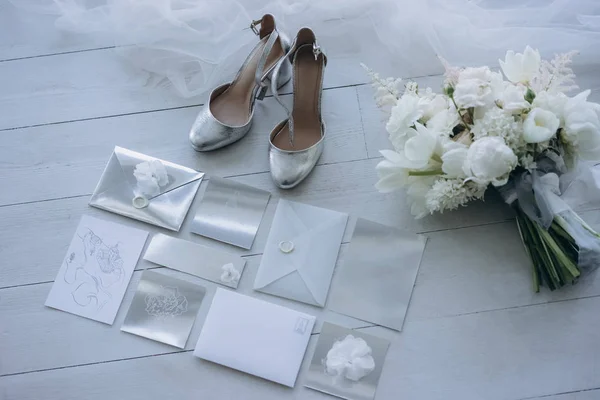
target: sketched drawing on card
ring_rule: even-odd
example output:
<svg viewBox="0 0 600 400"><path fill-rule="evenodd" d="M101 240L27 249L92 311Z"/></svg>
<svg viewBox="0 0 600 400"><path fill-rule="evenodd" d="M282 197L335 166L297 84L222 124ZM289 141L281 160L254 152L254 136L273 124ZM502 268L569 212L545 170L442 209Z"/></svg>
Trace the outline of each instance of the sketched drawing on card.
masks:
<svg viewBox="0 0 600 400"><path fill-rule="evenodd" d="M97 235L90 229L86 227L76 234L81 240L75 242L76 249L67 255L65 262L66 266L63 280L72 287L71 293L74 302L81 307L89 307L99 311L112 299L112 290L116 287L120 287L124 281L125 273L118 243L111 246L105 243L102 238Z"/></svg>
<svg viewBox="0 0 600 400"><path fill-rule="evenodd" d="M188 301L186 297L180 293L178 287L161 286L159 295L149 294L145 296L146 312L150 315L160 319L171 318L185 313L188 309Z"/></svg>

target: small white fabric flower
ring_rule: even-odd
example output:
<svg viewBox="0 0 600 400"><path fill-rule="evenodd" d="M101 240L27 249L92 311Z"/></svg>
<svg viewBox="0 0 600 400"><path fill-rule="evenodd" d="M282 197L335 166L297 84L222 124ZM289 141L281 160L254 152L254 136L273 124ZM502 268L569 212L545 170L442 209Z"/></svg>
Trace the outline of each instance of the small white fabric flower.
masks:
<svg viewBox="0 0 600 400"><path fill-rule="evenodd" d="M527 83L533 79L535 75L540 72L541 58L539 51L527 46L525 49L524 53L515 53L511 50L507 51L505 56L505 60L499 60L500 65L504 74L508 80L514 83Z"/></svg>
<svg viewBox="0 0 600 400"><path fill-rule="evenodd" d="M482 107L493 105L495 99L494 93L498 91L498 87L502 84L502 79L499 73L492 72L488 67L480 67L478 68L467 68L462 71L459 76L459 80L454 91L453 97L459 108Z"/></svg>
<svg viewBox="0 0 600 400"><path fill-rule="evenodd" d="M342 377L355 382L371 373L375 368L375 362L371 354L372 350L365 340L348 334L342 341L336 341L328 352L324 362L327 374L338 377Z"/></svg>
<svg viewBox="0 0 600 400"><path fill-rule="evenodd" d="M234 284L238 282L241 276L240 272L236 269L232 263L228 263L228 264L223 265L221 269L223 271L220 277L221 282L230 284Z"/></svg>
<svg viewBox="0 0 600 400"><path fill-rule="evenodd" d="M491 183L495 186L501 186L507 183L510 172L517 166L518 158L500 137L484 137L474 142L469 148L467 152L465 162L463 167L465 175L471 180L479 184L486 184Z"/></svg>
<svg viewBox="0 0 600 400"><path fill-rule="evenodd" d="M169 181L167 172L165 167L161 161L155 159L137 164L133 173L137 181L138 187L143 194L149 196L154 196L160 193L160 188L168 184Z"/></svg>
<svg viewBox="0 0 600 400"><path fill-rule="evenodd" d="M535 108L530 111L525 120L523 126L523 138L528 143L539 143L547 141L556 135L558 129L560 124L560 121L556 115L550 111L539 108Z"/></svg>
<svg viewBox="0 0 600 400"><path fill-rule="evenodd" d="M600 105L595 103L588 102L587 99L591 90L587 90L568 100L565 105L565 125L564 134L560 136L568 144L577 150L578 156L584 159L593 160L600 158Z"/></svg>

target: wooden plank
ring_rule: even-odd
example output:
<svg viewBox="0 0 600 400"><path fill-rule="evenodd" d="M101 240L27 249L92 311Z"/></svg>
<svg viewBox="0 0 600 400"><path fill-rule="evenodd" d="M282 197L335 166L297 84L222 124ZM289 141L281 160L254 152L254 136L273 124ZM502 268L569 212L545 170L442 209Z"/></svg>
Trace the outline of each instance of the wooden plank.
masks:
<svg viewBox="0 0 600 400"><path fill-rule="evenodd" d="M112 49L99 49L101 50L63 54L55 56L0 62L0 87L4 88L0 96L0 107L3 111L3 117L0 121L0 130L68 121L158 110L202 104L206 98L183 99L176 94L173 88L165 84L156 85L150 74L128 64L118 57ZM324 84L326 88L346 86L365 82L366 78L356 62L350 63L343 59L337 60L332 59L326 71ZM283 87L281 93L291 93L291 83Z"/></svg>
<svg viewBox="0 0 600 400"><path fill-rule="evenodd" d="M512 217L512 211L502 203L498 197L491 194L485 202L475 202L467 208L418 220L411 216L403 193L385 194L378 193L373 186L376 179L374 167L377 159L352 162L317 166L309 178L295 190L287 191L275 189L269 173L234 177L237 181L267 190L273 194L253 247L249 252L189 233L189 224L201 199L205 184L201 186L200 193L196 198L178 236L187 239L241 254L261 254L276 206L276 198L281 197L343 212L417 232L422 232L483 224L507 220ZM82 214L92 215L154 232L166 232L159 228L87 206L88 196L0 207L0 259L12 261L4 266L0 282L0 287L52 281Z"/></svg>
<svg viewBox="0 0 600 400"><path fill-rule="evenodd" d="M455 230L431 233L415 286L405 326L429 320L547 303L600 295L600 275L586 276L578 285L555 292L544 291L538 294L532 292L528 262L514 224L510 222ZM0 354L27 354L4 366L0 374L46 369L149 355L168 351L170 347L132 339L119 334L118 329L125 315L126 306L122 307L112 328L98 323L46 308L43 304L52 283L46 283L0 290L1 305L0 312L5 322L4 340L0 344ZM248 258L248 265L240 286L240 291L331 320L334 316L342 322L357 326L370 325L365 323L297 303L253 292L252 285L261 257L253 256ZM94 350L82 352L62 339L84 337L97 344ZM140 273L136 272L123 305L128 305ZM587 212L584 217L593 216L590 222L600 227L600 219L597 212ZM337 270L344 267L344 255L347 245L343 245ZM137 269L154 268L153 264L141 260ZM194 344L198 325L187 348ZM57 267L48 268L48 272L55 275ZM204 303L199 322L207 310ZM216 285L206 282L211 289ZM201 283L201 279L189 278ZM44 336L43 340L35 339Z"/></svg>
<svg viewBox="0 0 600 400"><path fill-rule="evenodd" d="M377 395L378 400L399 398L431 400L457 398L468 400L520 399L599 388L600 378L596 372L595 361L600 355L600 349L596 344L600 322L595 317L600 306L600 297L535 306L408 323L403 333L399 334L377 327L362 330L393 340L386 360ZM225 368L196 359L188 352L17 375L0 378L0 391L7 399L56 399L155 398L196 399L205 395L211 398L233 398L244 392L244 399L322 399L329 398L302 387L307 365L315 345L316 334L311 340L296 388L292 390Z"/></svg>
<svg viewBox="0 0 600 400"><path fill-rule="evenodd" d="M0 314L2 318L1 332L3 339L0 343L0 353L12 362L0 362L0 375L12 374L30 371L43 370L92 363L178 352L179 349L120 331L120 329L143 271L135 272L113 326L109 326L104 324L45 307L44 303L52 283L19 287L0 290ZM260 256L248 257L246 266L238 288L239 292L293 309L317 316L319 321L316 326L314 332L320 332L323 319L354 327L364 327L370 324L317 307L253 291L253 284L260 261ZM186 349L193 349L212 300L217 284L166 268L159 268L155 265L143 260L137 265L142 268L155 268L163 273L193 282L207 287L207 295L204 299L193 330L187 343Z"/></svg>
<svg viewBox="0 0 600 400"><path fill-rule="evenodd" d="M189 144L188 132L199 111L197 107L45 126L2 132L3 144L0 148L0 186L12 189L0 192L0 205L37 201L92 193L113 149L116 145L168 160L212 174L229 176L269 171L268 157L269 135L275 125L286 118L286 112L274 98L268 98L258 103L254 125L246 137L240 141L217 151L202 153L195 152ZM327 124L326 148L319 164L336 163L366 158L366 151L355 87L349 87L325 91L323 97L323 114ZM292 95L287 95L282 98L289 106L292 101Z"/></svg>
<svg viewBox="0 0 600 400"><path fill-rule="evenodd" d="M28 11L28 3L34 4L36 2L24 2L14 1L21 6L16 8L10 1L2 1L0 5L0 61L48 55L67 52L80 51L113 45L108 38L101 39L90 35L74 34L61 31L55 27L56 16ZM49 8L53 6L52 2L42 2L49 4Z"/></svg>

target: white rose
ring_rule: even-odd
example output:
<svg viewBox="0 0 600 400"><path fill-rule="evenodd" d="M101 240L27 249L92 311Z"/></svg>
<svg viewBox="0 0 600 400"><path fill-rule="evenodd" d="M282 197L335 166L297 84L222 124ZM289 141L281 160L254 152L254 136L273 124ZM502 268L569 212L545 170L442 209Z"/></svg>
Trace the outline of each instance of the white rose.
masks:
<svg viewBox="0 0 600 400"><path fill-rule="evenodd" d="M600 158L600 105L592 102L588 102L586 98L590 95L590 90L586 90L573 98L567 100L564 109L565 126L562 138L576 148L580 157L584 159L593 160Z"/></svg>
<svg viewBox="0 0 600 400"><path fill-rule="evenodd" d="M232 263L229 263L222 266L222 273L220 277L220 280L225 283L229 283L234 284L238 282L241 276L240 272L236 269Z"/></svg>
<svg viewBox="0 0 600 400"><path fill-rule="evenodd" d="M529 112L529 113L523 124L523 138L528 143L541 143L549 140L556 134L560 124L560 121L556 115L550 111L539 108L535 108Z"/></svg>
<svg viewBox="0 0 600 400"><path fill-rule="evenodd" d="M501 186L507 183L510 172L517 166L518 158L509 147L505 144L503 139L498 137L484 137L474 142L468 149L463 167L463 172L469 179L481 184L491 183L495 186Z"/></svg>
<svg viewBox="0 0 600 400"><path fill-rule="evenodd" d="M501 102L503 110L509 113L517 113L524 109L528 108L531 106L525 99L525 95L527 90L526 87L519 85L513 85L507 82L498 100Z"/></svg>
<svg viewBox="0 0 600 400"><path fill-rule="evenodd" d="M457 104L460 108L481 107L489 106L493 104L495 99L494 92L497 91L497 86L501 84L502 80L500 74L492 72L488 67L481 67L477 68L467 68L460 72L458 83L455 87L453 97Z"/></svg>
<svg viewBox="0 0 600 400"><path fill-rule="evenodd" d="M500 65L507 79L514 83L527 83L539 72L541 63L541 57L538 50L534 50L528 45L523 53L514 53L514 51L507 51L504 61L499 60Z"/></svg>

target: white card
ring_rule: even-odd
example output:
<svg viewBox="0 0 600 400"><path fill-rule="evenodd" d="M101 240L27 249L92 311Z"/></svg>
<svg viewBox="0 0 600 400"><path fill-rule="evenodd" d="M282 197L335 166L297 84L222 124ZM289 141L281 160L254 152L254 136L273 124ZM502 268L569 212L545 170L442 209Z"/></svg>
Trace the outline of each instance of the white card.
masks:
<svg viewBox="0 0 600 400"><path fill-rule="evenodd" d="M215 295L194 352L195 356L288 386L293 387L307 347L316 317L267 302L219 288Z"/></svg>
<svg viewBox="0 0 600 400"><path fill-rule="evenodd" d="M45 304L47 306L97 321L112 325L148 235L148 232L84 215L80 222Z"/></svg>

